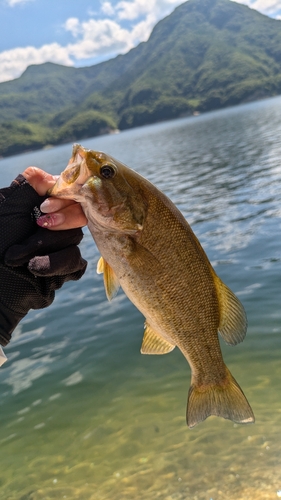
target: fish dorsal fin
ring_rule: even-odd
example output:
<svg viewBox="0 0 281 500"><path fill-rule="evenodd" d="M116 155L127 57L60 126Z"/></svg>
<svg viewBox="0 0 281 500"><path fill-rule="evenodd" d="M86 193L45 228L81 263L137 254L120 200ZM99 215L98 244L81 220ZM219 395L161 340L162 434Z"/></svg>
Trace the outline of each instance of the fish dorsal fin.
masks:
<svg viewBox="0 0 281 500"><path fill-rule="evenodd" d="M240 301L230 289L221 281L219 277L215 273L214 279L218 297L220 313L219 333L227 344L235 345L244 340L247 328L247 319L245 311Z"/></svg>
<svg viewBox="0 0 281 500"><path fill-rule="evenodd" d="M97 265L97 271L98 275L103 273L104 277L104 283L106 295L109 301L111 301L116 295L119 289L120 285L119 281L115 273L111 267L109 265L103 258L104 257L100 257L100 258Z"/></svg>
<svg viewBox="0 0 281 500"><path fill-rule="evenodd" d="M166 340L160 335L153 330L146 322L145 324L145 329L141 349L141 354L153 354L157 355L164 354L171 352L176 346Z"/></svg>

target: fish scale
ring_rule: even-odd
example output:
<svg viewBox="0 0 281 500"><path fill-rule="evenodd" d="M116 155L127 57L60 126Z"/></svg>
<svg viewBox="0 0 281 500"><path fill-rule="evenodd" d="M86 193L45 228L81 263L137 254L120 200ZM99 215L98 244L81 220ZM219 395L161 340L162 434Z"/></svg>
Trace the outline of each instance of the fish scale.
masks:
<svg viewBox="0 0 281 500"><path fill-rule="evenodd" d="M53 196L72 199L80 203L87 217L89 229L101 254L97 272L103 273L106 293L109 301L115 296L120 285L129 298L145 317L145 329L141 350L142 354L165 354L178 347L189 363L191 370L191 383L188 395L187 412L187 424L192 428L212 414L240 423L254 423L253 412L242 390L224 363L219 342L218 331L228 344L235 345L244 339L247 327L247 320L243 306L234 294L219 278L212 267L201 245L184 217L171 200L146 179L125 165L104 153L85 149L75 144L69 164L61 175L52 191Z"/></svg>

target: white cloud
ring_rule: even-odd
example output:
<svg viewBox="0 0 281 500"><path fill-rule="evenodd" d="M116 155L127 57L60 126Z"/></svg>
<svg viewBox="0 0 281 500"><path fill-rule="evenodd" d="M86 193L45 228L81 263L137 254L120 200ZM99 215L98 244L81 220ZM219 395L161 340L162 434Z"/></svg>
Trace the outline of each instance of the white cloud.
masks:
<svg viewBox="0 0 281 500"><path fill-rule="evenodd" d="M275 15L281 8L280 0L234 0L240 3L250 6L249 7L262 13L270 16Z"/></svg>
<svg viewBox="0 0 281 500"><path fill-rule="evenodd" d="M130 30L122 27L122 25L110 19L91 19L86 22L81 22L76 18L69 18L64 25L65 30L69 31L76 40L76 41L63 47L56 43L45 45L39 48L31 47L17 48L0 53L0 81L6 81L19 77L26 68L28 66L32 64L40 64L48 61L60 64L69 65L73 65L80 60L86 60L98 56L113 56L119 53L125 53L140 42L148 39L150 33L152 28L155 23L155 19L148 15L146 19L134 25Z"/></svg>
<svg viewBox="0 0 281 500"><path fill-rule="evenodd" d="M13 7L14 6L18 4L21 4L29 2L30 1L34 1L32 0L6 0L9 6Z"/></svg>
<svg viewBox="0 0 281 500"><path fill-rule="evenodd" d="M76 37L77 37L80 31L79 26L80 24L78 19L76 18L69 18L66 22L64 26L64 27L66 31L70 31L73 36Z"/></svg>
<svg viewBox="0 0 281 500"><path fill-rule="evenodd" d="M115 12L114 8L110 2L108 1L104 1L101 5L101 10L104 14L109 16L113 16Z"/></svg>
<svg viewBox="0 0 281 500"><path fill-rule="evenodd" d="M137 43L144 41L148 40L148 39L155 24L154 19L149 16L143 21L142 21L135 25L132 31L132 39L133 39L139 42Z"/></svg>
<svg viewBox="0 0 281 500"><path fill-rule="evenodd" d="M140 18L141 16L152 17L154 18L156 22L170 13L171 13L174 8L184 2L181 0L150 0L148 3L147 0L122 0L116 4L115 9L119 20L134 20Z"/></svg>
<svg viewBox="0 0 281 500"><path fill-rule="evenodd" d="M19 76L30 64L40 64L48 61L65 65L74 65L97 57L112 57L119 53L125 53L139 43L148 39L152 29L159 20L170 14L175 7L182 3L182 0L125 0L121 0L114 5L108 0L104 0L101 4L101 12L105 18L95 18L97 13L88 13L92 17L87 21L82 21L75 17L67 19L63 28L73 36L73 42L65 46L54 43L37 48L33 47L17 48L0 53L0 81L10 80ZM236 0L268 15L277 16L280 12L280 0ZM11 6L33 0L6 0ZM114 14L115 21L111 18ZM130 21L130 27L127 26Z"/></svg>
<svg viewBox="0 0 281 500"><path fill-rule="evenodd" d="M251 7L257 10L263 10L268 12L270 11L274 11L280 9L280 0L256 0L254 1L252 0L251 5Z"/></svg>
<svg viewBox="0 0 281 500"><path fill-rule="evenodd" d="M97 20L92 19L86 22L77 23L72 22L72 33L76 35L79 33L80 37L76 43L67 45L66 49L69 55L74 57L76 60L90 58L94 57L98 55L109 54L127 51L134 46L137 41L134 34L134 30L130 31L122 27L114 21L109 19Z"/></svg>
<svg viewBox="0 0 281 500"><path fill-rule="evenodd" d="M17 78L30 64L40 64L49 61L60 64L67 65L71 65L73 64L66 49L55 43L49 45L45 45L38 49L34 47L17 48L0 53L0 67L1 81L12 80L10 79Z"/></svg>
<svg viewBox="0 0 281 500"><path fill-rule="evenodd" d="M127 1L123 0L123 1L118 2L116 6L116 10L118 14L119 19L133 20L138 18L141 16L146 15L157 10L157 0L151 0L148 3L147 0L141 0Z"/></svg>
<svg viewBox="0 0 281 500"><path fill-rule="evenodd" d="M128 51L139 41L135 38L139 35L134 29L131 32L123 28L115 22L108 19L95 21L91 20L87 22L81 23L75 18L71 18L66 23L65 27L77 38L77 42L63 46L56 43L45 45L39 48L31 47L17 48L5 51L0 54L0 81L7 81L19 77L26 68L32 64L40 64L46 62L52 62L65 65L74 65L76 61L102 55L114 54Z"/></svg>
<svg viewBox="0 0 281 500"><path fill-rule="evenodd" d="M151 0L148 4L147 0L135 0L131 1L119 1L114 8L108 0L102 4L102 9L106 11L108 15L114 13L117 18L118 22L108 18L104 19L91 19L86 22L81 22L76 18L71 18L66 21L65 25L65 29L71 32L73 36L78 39L76 43L70 44L66 47L70 56L78 60L103 55L112 55L126 52L139 43L148 39L152 29L159 19L170 13L183 0ZM122 28L122 20L136 20L130 29Z"/></svg>

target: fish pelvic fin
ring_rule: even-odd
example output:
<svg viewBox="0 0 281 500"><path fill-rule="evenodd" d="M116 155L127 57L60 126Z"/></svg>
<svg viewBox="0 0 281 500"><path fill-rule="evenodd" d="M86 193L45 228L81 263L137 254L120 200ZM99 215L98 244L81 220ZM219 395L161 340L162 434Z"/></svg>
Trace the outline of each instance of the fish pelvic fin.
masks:
<svg viewBox="0 0 281 500"><path fill-rule="evenodd" d="M235 345L243 341L245 337L247 329L247 317L243 306L239 300L235 295L220 279L217 275L214 275L214 279L219 302L220 320L218 331L226 343L230 345Z"/></svg>
<svg viewBox="0 0 281 500"><path fill-rule="evenodd" d="M111 301L116 295L119 289L120 285L119 281L114 271L104 259L105 258L101 257L100 258L97 265L97 271L98 275L103 273L104 277L104 284L106 295L109 301Z"/></svg>
<svg viewBox="0 0 281 500"><path fill-rule="evenodd" d="M176 346L166 340L159 334L152 329L146 321L145 325L145 329L141 349L141 354L152 354L159 355L168 353L172 351Z"/></svg>
<svg viewBox="0 0 281 500"><path fill-rule="evenodd" d="M100 258L97 264L97 274L103 274L104 270L104 262L105 262L103 258L104 257L100 257Z"/></svg>
<svg viewBox="0 0 281 500"><path fill-rule="evenodd" d="M187 414L186 418L188 427L192 428L211 415L222 417L231 420L236 423L241 424L245 424L254 423L255 419L253 412L242 390L226 366L226 377L222 384L209 384L205 386L197 386L192 382L188 395Z"/></svg>

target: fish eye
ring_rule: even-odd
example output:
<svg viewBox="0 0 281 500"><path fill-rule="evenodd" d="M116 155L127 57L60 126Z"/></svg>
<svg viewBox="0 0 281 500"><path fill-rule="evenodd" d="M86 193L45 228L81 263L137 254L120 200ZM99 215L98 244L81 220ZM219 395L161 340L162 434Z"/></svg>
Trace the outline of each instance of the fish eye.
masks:
<svg viewBox="0 0 281 500"><path fill-rule="evenodd" d="M101 167L100 172L101 176L106 179L109 179L114 177L116 172L115 173L115 169L110 165L105 165Z"/></svg>

